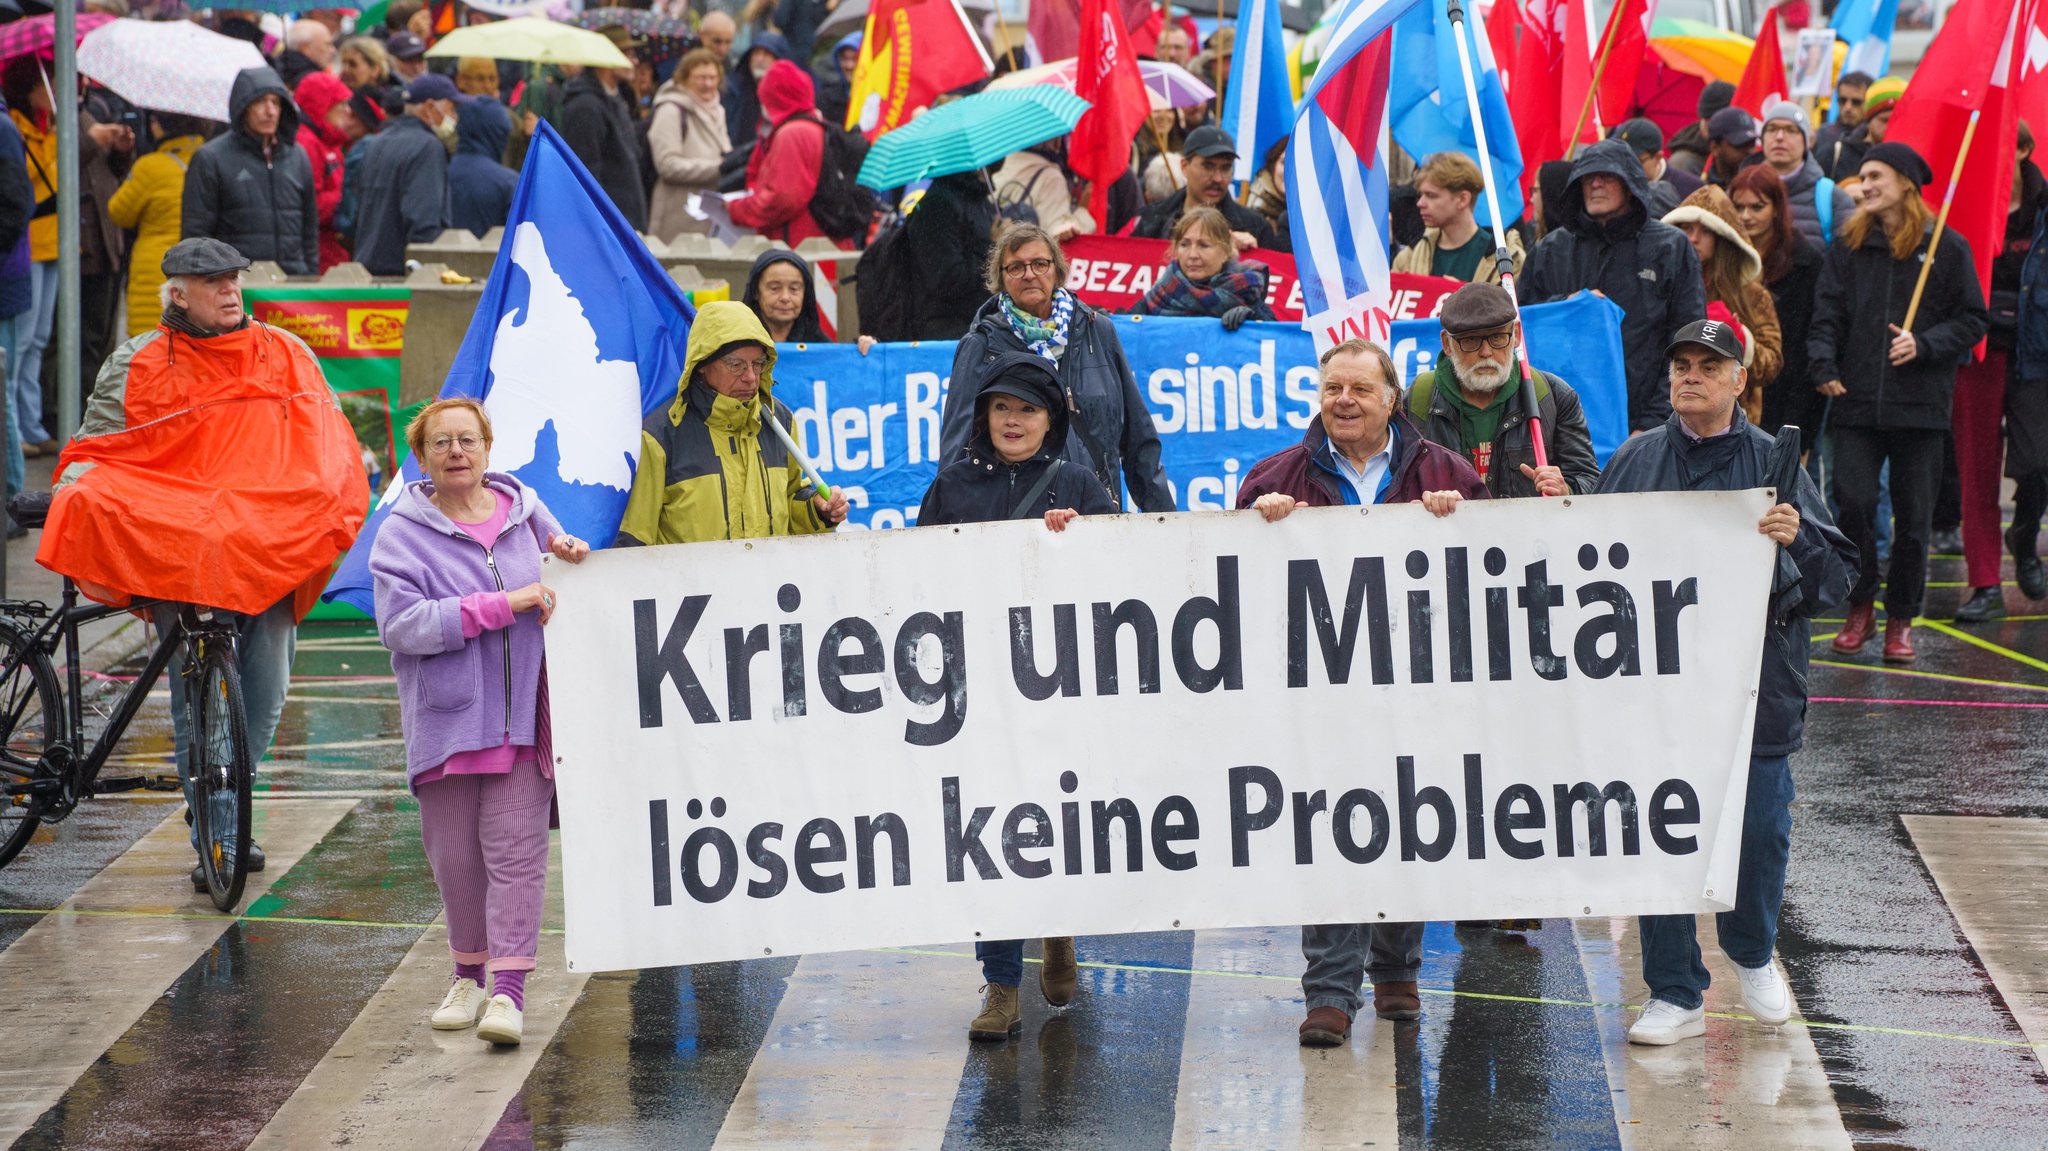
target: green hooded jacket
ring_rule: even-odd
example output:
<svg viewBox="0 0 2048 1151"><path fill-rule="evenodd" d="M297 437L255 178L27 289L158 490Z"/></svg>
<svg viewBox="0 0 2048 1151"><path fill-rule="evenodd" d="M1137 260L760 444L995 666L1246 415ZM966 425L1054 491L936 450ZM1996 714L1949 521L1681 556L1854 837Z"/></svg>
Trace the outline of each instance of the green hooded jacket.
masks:
<svg viewBox="0 0 2048 1151"><path fill-rule="evenodd" d="M831 530L812 503L810 486L800 467L761 417L764 403L794 436L790 411L772 399L775 344L750 307L723 300L702 306L691 329L676 401L644 423L639 463L615 546L651 545L815 533ZM695 377L700 365L736 342L757 342L767 353L756 397L743 402L719 395Z"/></svg>

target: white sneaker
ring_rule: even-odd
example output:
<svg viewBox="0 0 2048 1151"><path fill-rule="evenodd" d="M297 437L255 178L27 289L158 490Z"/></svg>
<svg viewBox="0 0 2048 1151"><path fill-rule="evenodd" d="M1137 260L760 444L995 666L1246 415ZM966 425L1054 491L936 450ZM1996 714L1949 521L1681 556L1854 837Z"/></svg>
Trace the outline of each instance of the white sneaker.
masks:
<svg viewBox="0 0 2048 1151"><path fill-rule="evenodd" d="M1777 971L1774 962L1767 962L1763 967L1752 969L1737 965L1743 1002L1749 1011L1759 1023L1775 1026L1785 1023L1791 1016L1791 999L1788 987Z"/></svg>
<svg viewBox="0 0 2048 1151"><path fill-rule="evenodd" d="M1703 1008L1685 1009L1659 999L1652 999L1644 1008L1640 1017L1627 1033L1628 1041L1633 1044L1655 1046L1668 1046L1685 1039L1703 1036L1705 1029Z"/></svg>
<svg viewBox="0 0 2048 1151"><path fill-rule="evenodd" d="M431 1017L431 1028L438 1030L461 1030L474 1026L485 1012L488 1000L481 985L475 980L460 978L454 982L441 1004Z"/></svg>
<svg viewBox="0 0 2048 1151"><path fill-rule="evenodd" d="M523 1030L523 1011L513 1005L509 997L501 994L492 996L477 1030L477 1038L496 1045L515 1046L520 1044Z"/></svg>

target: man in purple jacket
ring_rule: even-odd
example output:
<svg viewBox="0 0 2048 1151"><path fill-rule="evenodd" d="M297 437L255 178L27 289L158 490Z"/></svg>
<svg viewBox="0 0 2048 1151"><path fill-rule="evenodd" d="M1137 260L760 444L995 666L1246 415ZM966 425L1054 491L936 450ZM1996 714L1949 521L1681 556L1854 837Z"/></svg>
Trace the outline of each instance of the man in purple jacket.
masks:
<svg viewBox="0 0 2048 1151"><path fill-rule="evenodd" d="M1462 454L1427 440L1403 408L1401 387L1390 355L1376 344L1353 338L1335 346L1321 356L1320 410L1301 442L1254 466L1239 492L1237 507L1257 509L1268 523L1286 518L1298 505L1327 506L1420 502L1437 517L1451 515L1461 500L1488 498L1488 490ZM1362 1003L1361 980L1371 973L1376 1015L1388 1019L1417 1019L1421 1013L1418 986L1423 923L1304 925L1303 930L1305 1018L1298 1035L1302 1046L1324 1047L1342 1044Z"/></svg>

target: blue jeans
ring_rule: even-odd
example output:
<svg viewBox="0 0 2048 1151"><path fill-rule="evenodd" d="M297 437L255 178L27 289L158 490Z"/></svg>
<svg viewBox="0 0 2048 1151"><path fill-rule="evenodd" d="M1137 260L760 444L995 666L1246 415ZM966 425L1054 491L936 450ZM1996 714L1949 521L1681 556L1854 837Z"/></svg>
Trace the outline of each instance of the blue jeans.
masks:
<svg viewBox="0 0 2048 1151"><path fill-rule="evenodd" d="M235 622L238 632L237 650L247 738L252 766L265 759L284 706L295 648L296 626L292 597L287 597L260 614L218 613ZM182 648L174 653L166 673L170 686L177 766L189 809L194 803L194 788L191 776L190 731L185 707L184 654ZM221 823L234 818L232 796L215 798L214 820ZM155 609L159 630L176 618L176 607L161 605ZM196 820L190 838L196 852L199 846Z"/></svg>
<svg viewBox="0 0 2048 1151"><path fill-rule="evenodd" d="M1790 806L1795 794L1787 756L1751 758L1734 909L1716 915L1717 934L1722 951L1738 966L1755 969L1772 962L1789 858ZM1664 915L1639 918L1644 977L1653 998L1690 1010L1700 1007L1711 979L1702 961L1693 915Z"/></svg>
<svg viewBox="0 0 2048 1151"><path fill-rule="evenodd" d="M41 371L44 352L51 338L57 297L57 262L31 263L29 278L33 298L29 310L11 320L14 330L6 376L10 389L13 421L23 444L37 444L52 438L44 421Z"/></svg>
<svg viewBox="0 0 2048 1151"><path fill-rule="evenodd" d="M1412 982L1418 978L1422 955L1423 922L1401 923L1337 924L1302 927L1302 948L1306 964L1301 982L1308 1012L1323 1006L1334 1006L1355 1018L1363 1005L1362 986L1365 975L1370 974L1372 982Z"/></svg>

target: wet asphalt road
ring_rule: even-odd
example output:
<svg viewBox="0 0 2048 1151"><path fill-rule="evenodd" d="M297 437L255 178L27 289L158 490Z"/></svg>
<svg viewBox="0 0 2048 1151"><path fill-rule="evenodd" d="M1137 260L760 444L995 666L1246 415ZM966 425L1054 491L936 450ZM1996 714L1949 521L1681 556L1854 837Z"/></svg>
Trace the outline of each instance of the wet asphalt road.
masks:
<svg viewBox="0 0 2048 1151"><path fill-rule="evenodd" d="M1880 668L1874 643L1859 657L1835 658L1819 640L1806 750L1795 758L1794 854L1779 947L1843 1130L1859 1148L2048 1148L2048 1076L1900 818L1905 813L2048 818L2048 604L2027 604L2007 585L2013 620L1968 629L1976 644L1928 627L1910 674ZM164 992L13 1143L17 1148L240 1148L258 1137L375 997L440 909L418 841L417 808L403 792L402 750L386 660L366 627L318 624L304 630L290 706L259 784L270 796L353 795L354 806L188 969L160 972ZM1431 924L1426 939L1424 1019L1392 1030L1393 1125L1401 1148L1773 1147L1707 1126L1678 1143L1643 1142L1621 1114L1583 952L1568 921L1520 935ZM552 1038L525 1051L536 1061L489 1126L489 1148L711 1147L772 1038L797 957L591 977ZM1189 1011L1199 942L1190 932L1083 939L1083 1000L1062 1014L1027 995L1022 1039L965 1051L943 1126L946 1147L1147 1148L1175 1145L1178 1098L1196 1037ZM0 874L0 954L175 809L161 797L95 799ZM1708 1054L1696 1090L1757 1106L1755 1068ZM124 745L133 765L165 771L169 715L155 707ZM1938 560L1929 608L1953 609L1961 563ZM1237 1041L1294 1051L1292 1020ZM34 1001L34 978L10 970L0 982L17 1006ZM1246 1109L1318 1106L1250 1093L1231 1104ZM942 1007L963 1028L975 1005L966 998Z"/></svg>

